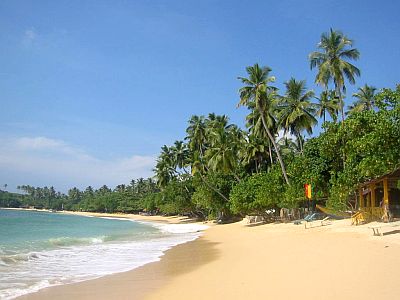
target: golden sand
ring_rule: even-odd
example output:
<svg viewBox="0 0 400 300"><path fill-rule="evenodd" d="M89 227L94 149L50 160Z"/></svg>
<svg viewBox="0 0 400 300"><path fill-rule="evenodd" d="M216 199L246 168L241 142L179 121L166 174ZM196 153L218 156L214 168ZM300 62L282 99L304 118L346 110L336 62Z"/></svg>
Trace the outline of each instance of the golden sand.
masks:
<svg viewBox="0 0 400 300"><path fill-rule="evenodd" d="M400 277L400 235L396 227L384 229L388 233L381 237L372 236L371 225L351 226L349 220L340 220L323 227L319 222L314 222L314 228L305 229L303 225L285 224L270 224L247 228L242 222L224 225L214 225L207 229L201 238L183 245L179 245L166 252L161 261L149 264L135 270L80 283L49 288L23 297L23 299L268 299L397 299L400 292L398 281ZM170 218L137 216L133 218L155 221L182 222L181 218Z"/></svg>

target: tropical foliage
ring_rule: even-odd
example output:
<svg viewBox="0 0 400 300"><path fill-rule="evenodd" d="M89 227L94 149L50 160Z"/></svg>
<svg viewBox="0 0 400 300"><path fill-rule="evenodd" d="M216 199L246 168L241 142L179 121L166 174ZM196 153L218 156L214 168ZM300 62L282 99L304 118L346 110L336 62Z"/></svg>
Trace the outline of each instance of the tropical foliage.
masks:
<svg viewBox="0 0 400 300"><path fill-rule="evenodd" d="M328 90L329 83L333 81L336 95L340 104L340 109L342 117L342 122L344 119L344 108L343 93L346 93L345 79L347 79L350 84L355 84L355 78L361 74L360 70L355 66L346 60L358 60L360 53L356 48L352 48L354 42L348 38L341 32L330 29L329 33L324 33L321 35L321 39L317 46L320 51L311 52L309 56L311 70L312 69L318 67L318 72L315 79L315 83L321 85L327 90Z"/></svg>
<svg viewBox="0 0 400 300"><path fill-rule="evenodd" d="M358 92L353 94L353 97L357 99L350 107L349 105L349 113L359 112L367 110L373 110L375 107L375 96L376 88L371 86L366 85L358 89Z"/></svg>
<svg viewBox="0 0 400 300"><path fill-rule="evenodd" d="M323 33L317 46L319 51L312 52L309 56L311 68L318 68L315 83L323 88L317 98L313 90L307 89L305 81L291 78L284 83L285 90L281 92L272 85L277 79L271 75L272 69L255 64L246 68L244 77L238 77L241 87L238 92L238 106L247 107L246 128L242 129L229 121L228 116L211 113L206 116L194 115L189 119L184 139L162 146L154 170L154 178L134 180L128 185L120 184L112 190L106 186L95 189L88 187L83 191L73 187L66 195L55 191L52 187L37 188L30 186L19 187L24 194L0 193L0 206L26 207L31 206L47 208L107 212L140 212L189 215L204 218L227 218L234 215L257 214L277 212L279 208L295 208L307 205L303 188L305 182L313 186L313 199L321 201L336 209L344 209L355 205L354 189L360 182L382 175L400 166L400 85L395 89L385 88L380 90L368 85L361 87L353 94L354 102L349 108L346 120L344 116L345 83L355 84L355 78L360 75L360 70L348 61L358 59L360 55L357 49L352 48L353 42L342 33L331 29L328 33ZM310 137L321 118L323 131L317 136ZM343 121L337 123L339 111Z"/></svg>

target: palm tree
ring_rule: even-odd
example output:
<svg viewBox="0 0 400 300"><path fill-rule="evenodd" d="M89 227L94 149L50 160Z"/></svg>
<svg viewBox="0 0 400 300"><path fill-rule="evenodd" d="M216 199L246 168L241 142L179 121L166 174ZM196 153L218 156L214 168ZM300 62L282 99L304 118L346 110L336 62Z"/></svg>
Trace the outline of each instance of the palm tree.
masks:
<svg viewBox="0 0 400 300"><path fill-rule="evenodd" d="M310 100L314 95L314 92L310 90L306 91L306 84L304 80L296 81L293 77L289 81L285 82L286 92L279 106L279 117L280 123L284 130L285 135L288 131L289 132L297 137L298 142L300 146L300 151L303 152L303 145L301 133L305 129L308 134L312 134L312 129L317 123L315 116L315 109Z"/></svg>
<svg viewBox="0 0 400 300"><path fill-rule="evenodd" d="M192 116L189 122L189 126L186 131L187 135L188 144L191 151L190 163L191 165L191 173L193 176L198 175L206 186L215 192L226 201L230 201L224 194L206 180L205 175L210 169L214 171L220 168L224 172L229 172L234 170L229 168L234 166L234 160L232 157L232 150L227 147L227 140L232 141L237 137L238 133L234 128L235 126L228 124L228 117L224 115L217 115L212 113L205 119L204 117ZM226 131L230 131L230 135L228 139ZM217 142L221 142L220 146Z"/></svg>
<svg viewBox="0 0 400 300"><path fill-rule="evenodd" d="M210 134L213 131L217 129L221 128L225 130L229 130L230 127L234 126L233 124L229 124L229 120L228 116L224 115L217 115L214 113L210 113L206 119L205 120L206 131L206 135ZM209 138L208 135L207 138Z"/></svg>
<svg viewBox="0 0 400 300"><path fill-rule="evenodd" d="M157 183L158 186L162 188L166 186L171 180L173 178L173 174L172 169L165 161L161 160L157 160L156 166L154 170Z"/></svg>
<svg viewBox="0 0 400 300"><path fill-rule="evenodd" d="M173 165L175 169L177 168L184 171L186 173L188 173L185 168L188 165L189 161L188 162L189 156L189 150L187 149L187 145L182 141L175 141L174 146L170 147L172 157Z"/></svg>
<svg viewBox="0 0 400 300"><path fill-rule="evenodd" d="M161 153L158 158L156 162L156 165L154 170L156 179L157 179L157 183L159 187L165 187L174 177L175 171L175 167L174 156L170 148L165 145L160 149L162 149ZM139 184L137 183L134 185L136 186Z"/></svg>
<svg viewBox="0 0 400 300"><path fill-rule="evenodd" d="M275 141L275 137L271 132L266 119L265 115L269 108L272 99L276 99L276 88L267 85L275 80L275 78L269 76L270 68L266 67L261 68L258 64L246 68L249 78L238 77L245 86L239 89L240 99L238 106L245 106L249 107L250 103L254 103L254 109L258 110L265 130L275 150L282 170L282 173L287 184L290 184L287 175L284 163L280 154L279 147Z"/></svg>
<svg viewBox="0 0 400 300"><path fill-rule="evenodd" d="M253 135L259 138L267 140L268 149L268 153L270 158L271 166L273 162L272 144L264 128L261 116L259 110L255 109L255 103L249 103L250 113L246 117L246 127L249 128L249 132ZM268 98L265 100L270 102L266 106L266 110L264 115L268 127L271 133L275 136L277 132L277 123L276 119L277 109L277 102L274 96L271 97L271 93Z"/></svg>
<svg viewBox="0 0 400 300"><path fill-rule="evenodd" d="M346 91L345 82L345 77L351 84L355 84L355 77L360 75L360 70L346 60L357 60L360 54L358 50L352 47L353 41L349 39L341 32L330 29L330 33L324 33L321 35L321 39L317 46L322 51L320 52L316 51L309 54L310 66L311 69L318 67L318 72L314 82L322 86L327 90L329 82L333 81L335 87L335 91L340 103L340 108L343 122L344 118L344 105L342 95Z"/></svg>
<svg viewBox="0 0 400 300"><path fill-rule="evenodd" d="M195 151L193 154L192 159L192 166L191 171L193 176L199 175L202 181L207 187L215 192L226 201L228 202L229 200L224 194L215 187L209 183L206 179L204 175L206 171L207 168L203 157L201 157L199 152Z"/></svg>
<svg viewBox="0 0 400 300"><path fill-rule="evenodd" d="M372 86L368 86L366 83L363 87L359 88L358 87L358 92L353 94L353 97L357 98L357 99L349 108L350 113L365 111L369 110L373 110L375 105L375 94L376 88Z"/></svg>
<svg viewBox="0 0 400 300"><path fill-rule="evenodd" d="M228 174L230 173L233 174L236 180L240 182L240 179L235 172L237 167L238 159L238 149L237 144L240 137L238 135L240 134L237 129L233 129L237 126L226 127L216 126L209 132L210 138L210 146L207 150L205 156L207 160L207 165L210 170L214 171L218 170Z"/></svg>
<svg viewBox="0 0 400 300"><path fill-rule="evenodd" d="M267 153L266 148L267 150L268 146L265 139L260 138L253 134L248 134L246 141L243 145L239 151L239 153L241 160L244 165L250 166L252 170L255 170L256 174L260 172L262 163L267 160ZM253 168L254 165L254 169Z"/></svg>
<svg viewBox="0 0 400 300"><path fill-rule="evenodd" d="M300 145L300 143L297 143L290 138L286 136L284 136L278 140L278 144L279 144L283 155L288 155L292 153L297 153L301 152Z"/></svg>
<svg viewBox="0 0 400 300"><path fill-rule="evenodd" d="M260 138L262 138L269 139L267 134L264 128L259 110L255 109L255 104L253 103L249 103L248 108L250 109L250 113L246 116L246 126L251 134ZM271 132L276 132L276 121L273 115L267 114L266 119ZM273 116L269 119L268 116Z"/></svg>
<svg viewBox="0 0 400 300"><path fill-rule="evenodd" d="M187 135L185 139L186 140L188 140L188 146L189 148L192 152L197 151L202 155L203 155L206 147L206 128L205 121L203 116L201 116L193 115L189 121L189 125L186 130Z"/></svg>
<svg viewBox="0 0 400 300"><path fill-rule="evenodd" d="M192 173L193 174L199 171L206 172L208 169L208 165L206 162L205 154L210 146L211 140L211 133L219 129L224 130L228 130L233 126L228 124L229 120L226 115L217 115L214 113L210 113L206 119L202 116L192 116L189 121L189 125L186 131L187 135L185 139L188 140L188 145L190 152L190 161L191 165Z"/></svg>
<svg viewBox="0 0 400 300"><path fill-rule="evenodd" d="M337 98L335 98L335 92L333 91L324 91L320 94L320 98L315 98L319 101L315 105L317 109L316 114L319 118L323 118L323 121L325 124L326 120L326 114L327 112L336 124L338 111L340 109L340 105Z"/></svg>

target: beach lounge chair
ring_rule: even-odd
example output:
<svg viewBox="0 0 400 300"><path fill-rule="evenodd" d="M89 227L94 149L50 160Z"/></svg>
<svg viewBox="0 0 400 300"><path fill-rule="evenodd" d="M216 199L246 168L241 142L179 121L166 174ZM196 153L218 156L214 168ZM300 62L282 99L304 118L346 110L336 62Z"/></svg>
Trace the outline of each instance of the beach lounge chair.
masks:
<svg viewBox="0 0 400 300"><path fill-rule="evenodd" d="M392 230L394 226L395 227L396 227L400 226L400 223L383 223L385 224L380 224L372 226L369 226L368 228L373 230L373 235L376 236L382 236L385 234L381 231L384 229L391 227Z"/></svg>

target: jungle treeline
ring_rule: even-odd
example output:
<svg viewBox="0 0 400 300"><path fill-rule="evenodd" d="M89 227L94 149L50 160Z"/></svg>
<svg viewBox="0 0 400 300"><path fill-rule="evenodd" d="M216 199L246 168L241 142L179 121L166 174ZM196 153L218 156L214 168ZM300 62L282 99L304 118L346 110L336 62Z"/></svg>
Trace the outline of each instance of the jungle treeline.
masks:
<svg viewBox="0 0 400 300"><path fill-rule="evenodd" d="M346 85L355 85L362 72L355 65L361 54L353 45L353 41L339 31L331 30L322 34L315 51L311 52L308 57L310 68L316 74L314 83L322 91L318 94L308 88L304 80L293 78L283 81L284 89L280 90L274 85L277 81L270 67L257 64L246 67L244 77L237 77L241 84L235 105L246 108L248 112L245 122L245 130L231 123L226 115L193 115L188 121L185 138L163 146L157 160L153 178L133 180L129 185L120 184L112 190L106 186L97 189L89 187L82 191L76 188L70 189L67 194L56 192L54 188L23 186L18 187L24 194L0 193L0 206L26 207L32 206L45 208L102 212L146 212L166 214L183 214L206 218L217 218L250 214L264 215L269 209L294 208L306 205L307 201L304 194L304 184L311 184L313 200L324 200L326 205L336 210L354 209L355 200L355 188L361 182L390 172L399 167L400 159L400 84L395 88L378 88L368 84L358 87L357 92L351 95L346 95ZM316 126L322 128L318 136L311 137ZM346 97L353 103L349 106L344 106Z"/></svg>

